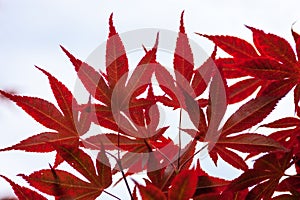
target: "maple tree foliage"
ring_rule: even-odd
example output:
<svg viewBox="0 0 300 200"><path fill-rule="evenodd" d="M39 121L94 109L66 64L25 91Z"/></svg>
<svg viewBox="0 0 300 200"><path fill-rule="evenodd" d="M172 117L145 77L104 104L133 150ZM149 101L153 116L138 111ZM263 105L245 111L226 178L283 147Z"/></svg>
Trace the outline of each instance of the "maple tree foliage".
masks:
<svg viewBox="0 0 300 200"><path fill-rule="evenodd" d="M18 199L46 199L45 194L58 199L95 199L105 193L113 199L122 199L116 194L112 194L106 189L121 181L125 181L131 199L157 200L218 199L275 200L300 198L300 105L300 63L300 35L292 30L295 43L294 48L283 38L246 25L253 34L253 45L240 38L231 36L197 34L210 40L216 45L210 57L200 67L194 64L194 56L184 25L184 12L182 12L173 61L173 72L168 71L159 61L156 56L159 49L160 38L158 33L151 49L144 48L145 53L131 74L129 71L129 63L123 42L113 23L113 14L109 19L109 33L106 45L106 71L100 71L71 54L65 47L61 48L73 65L77 75L90 97L86 103L79 103L69 89L46 70L36 66L48 79L57 105L41 98L22 96L0 90L1 98L5 97L14 102L36 121L49 130L32 136L12 146L0 149L0 151L18 150L41 153L56 152L55 163L49 164L49 168L35 171L28 175L18 174L28 183L28 187L18 185L4 175L0 177L10 184ZM160 127L161 114L158 105L187 113L194 128L177 127L179 132L184 132L191 137L189 144L183 147L165 135L170 126ZM220 159L242 171L241 175L233 180L226 180L210 175L201 168L201 161L197 156L202 149L207 147L209 156L216 166ZM291 91L294 95L295 116L281 118L269 123L263 123L264 119L276 108L277 103ZM221 122L226 112L226 107L245 101L232 115L228 117L220 128ZM92 126L103 127L108 132L85 137ZM272 134L266 135L255 132L249 132L250 128L258 126L272 130ZM58 167L63 162L68 164L82 176L79 177ZM145 183L135 180L134 174L146 171ZM156 94L153 84L153 76L164 94ZM217 57L218 48L224 50L230 57ZM113 183L112 177L120 171L123 179ZM216 93L222 93L219 87L223 87L225 99L215 99ZM252 167L245 161L259 155ZM297 174L287 175L285 171L290 168L294 168ZM129 177L133 180L135 186L132 191L128 184ZM98 153L95 159L88 154L89 149ZM230 79L238 80L233 85L228 84ZM214 100L219 106L217 111L213 107ZM247 158L243 157L241 153L247 153ZM276 196L275 192L286 192ZM199 144L205 146L197 150Z"/></svg>

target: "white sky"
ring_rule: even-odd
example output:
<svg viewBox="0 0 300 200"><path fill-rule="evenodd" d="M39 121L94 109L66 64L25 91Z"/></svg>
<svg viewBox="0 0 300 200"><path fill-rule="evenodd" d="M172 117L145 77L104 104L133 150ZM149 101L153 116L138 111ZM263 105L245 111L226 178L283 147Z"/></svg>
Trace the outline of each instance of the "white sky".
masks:
<svg viewBox="0 0 300 200"><path fill-rule="evenodd" d="M256 27L283 37L293 44L293 40L290 31L292 23L300 19L300 14L299 10L300 4L298 0L275 1L267 0L240 1L236 0L223 1L219 0L193 1L156 0L148 1L128 0L124 1L94 0L85 1L73 0L23 0L0 0L0 89L16 89L20 94L42 97L54 102L46 77L33 67L37 65L50 72L69 87L72 92L76 76L73 67L59 48L59 44L63 45L83 61L100 44L106 40L108 33L108 20L110 13L114 11L114 23L119 33L142 28L160 28L178 31L180 14L185 9L185 24L188 35L202 46L209 54L212 48L212 44L206 40L195 35L194 32L213 34L226 34L238 36L251 42L251 32L245 28L244 24ZM46 130L13 104L6 102L0 102L0 123L1 133L0 148L12 145L32 135ZM0 152L0 173L19 183L25 183L19 178L15 176L19 173L30 174L32 171L48 167L48 163L53 163L53 158L44 154L37 154L9 151L11 152ZM12 191L7 183L0 179L0 197ZM228 175L223 174L229 167L224 165L221 171L215 171L216 175L225 176L236 176L239 172L233 171ZM291 113L290 106L285 109L286 116ZM280 110L279 114L283 114Z"/></svg>

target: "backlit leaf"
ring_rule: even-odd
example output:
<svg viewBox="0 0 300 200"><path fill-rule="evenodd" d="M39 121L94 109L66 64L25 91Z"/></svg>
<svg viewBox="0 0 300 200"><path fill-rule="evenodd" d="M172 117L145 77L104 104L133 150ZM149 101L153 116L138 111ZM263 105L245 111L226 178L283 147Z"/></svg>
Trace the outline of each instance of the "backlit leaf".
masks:
<svg viewBox="0 0 300 200"><path fill-rule="evenodd" d="M47 200L47 199L38 193L32 190L25 187L19 185L15 183L6 177L2 175L0 175L0 177L1 177L7 181L12 187L14 191L14 192L19 199L26 200L33 200L31 199L40 200Z"/></svg>
<svg viewBox="0 0 300 200"><path fill-rule="evenodd" d="M171 188L169 189L168 194L169 199L186 200L190 199L194 194L196 190L197 182L197 176L194 170L183 170L177 175L176 175L171 184Z"/></svg>

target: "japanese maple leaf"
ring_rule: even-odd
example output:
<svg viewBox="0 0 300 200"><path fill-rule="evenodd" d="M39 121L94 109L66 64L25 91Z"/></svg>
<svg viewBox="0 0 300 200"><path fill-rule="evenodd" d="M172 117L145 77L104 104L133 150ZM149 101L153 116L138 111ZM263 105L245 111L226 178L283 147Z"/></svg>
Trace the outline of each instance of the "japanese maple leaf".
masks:
<svg viewBox="0 0 300 200"><path fill-rule="evenodd" d="M154 71L159 64L156 61L156 55L158 43L158 35L153 48L145 53L145 55L140 61L130 77L128 75L128 62L124 46L119 36L114 27L111 14L109 22L110 33L106 48L106 75L104 72L100 73L87 64L77 59L64 48L62 48L71 61L74 66L78 76L89 93L102 104L91 104L92 111L97 115L92 121L96 124L116 132L112 133L92 136L83 141L83 144L90 148L99 149L103 144L107 150L121 149L133 153L142 153L151 151L156 148L160 148L165 146L170 143L170 139L164 137L163 134L168 127L158 128L159 120L159 111L156 104L157 100L152 90L151 79ZM124 166L129 166L139 162L140 159L136 158L136 162L126 156L131 154L125 154L122 160ZM147 98L138 98L138 96L148 90Z"/></svg>
<svg viewBox="0 0 300 200"><path fill-rule="evenodd" d="M142 199L149 200L163 200L172 199L183 200L187 200L193 197L194 194L196 189L197 179L197 175L194 170L183 170L177 174L172 181L170 186L167 192L167 196L162 190L151 183L147 182L146 181L146 186L143 186L137 183L136 184L142 197Z"/></svg>
<svg viewBox="0 0 300 200"><path fill-rule="evenodd" d="M76 100L66 86L49 73L41 68L36 67L48 77L51 88L57 102L59 109L55 107L52 103L42 99L34 97L22 96L15 95L0 91L1 94L13 101L34 119L45 127L53 130L53 132L45 132L30 137L13 146L2 149L0 151L15 150L23 150L29 152L50 152L55 150L50 143L65 144L77 146L79 145L79 136L84 134L88 129L92 121L88 120L87 121L89 113L82 109L79 116L79 106ZM55 166L60 163L57 159Z"/></svg>
<svg viewBox="0 0 300 200"><path fill-rule="evenodd" d="M63 47L62 48L74 66L78 76L89 93L102 104L93 104L91 107L93 108L92 112L96 113L96 118L93 119L93 122L99 125L117 132L127 133L125 132L133 132L134 128L131 126L129 121L119 114L122 113L138 124L138 119L131 116L138 116L131 113L138 110L147 110L155 103L152 101L136 99L137 97L144 92L151 82L151 78L154 70L158 41L158 37L153 48L144 55L128 80L128 61L125 49L120 37L115 29L111 14L109 21L109 37L106 46L106 75L104 72L100 73L92 67L76 58ZM116 118L121 122L116 122Z"/></svg>
<svg viewBox="0 0 300 200"><path fill-rule="evenodd" d="M165 95L156 97L159 101L165 105L170 107L187 109L190 107L189 102L186 98L195 99L201 95L206 89L211 77L212 73L212 59L209 58L202 66L198 67L194 67L194 56L190 44L189 39L185 31L184 23L183 18L184 12L182 12L181 17L179 31L177 39L176 44L173 61L173 65L175 76L175 80L170 73L165 67L161 66L157 66L155 71L155 75L158 82L161 88L165 93Z"/></svg>
<svg viewBox="0 0 300 200"><path fill-rule="evenodd" d="M233 180L230 184L227 189L229 191L240 191L252 187L248 193L245 199L250 200L271 199L271 198L276 190L278 184L281 178L285 175L285 171L291 166L291 162L292 156L291 152L284 153L271 153L264 156L255 161L253 168L246 171L241 175L237 178Z"/></svg>
<svg viewBox="0 0 300 200"><path fill-rule="evenodd" d="M198 143L194 140L184 148L180 150L178 146L173 146L169 145L167 150L163 152L163 156L160 152L152 152L149 156L147 166L147 174L150 181L154 185L163 191L166 192L179 171L183 171L189 169L192 163L196 148L196 143ZM179 150L181 153L180 157L178 157ZM169 159L165 159L166 156ZM162 159L164 162L161 163Z"/></svg>
<svg viewBox="0 0 300 200"><path fill-rule="evenodd" d="M23 186L18 185L8 178L2 175L0 175L0 177L1 177L7 181L11 186L13 189L15 193L19 200L20 199L29 200L33 199L40 200L48 200L45 197L35 191L32 190Z"/></svg>
<svg viewBox="0 0 300 200"><path fill-rule="evenodd" d="M300 121L298 117L285 117L287 118L282 118L275 121L271 122L270 123L261 125L261 127L265 127L269 128L278 129L280 129L270 134L269 137L272 138L280 143L285 147L289 149L293 149L293 147L297 146L298 142L299 133L300 127Z"/></svg>
<svg viewBox="0 0 300 200"><path fill-rule="evenodd" d="M50 169L46 169L34 172L28 176L21 174L20 176L27 181L30 185L43 192L49 195L54 196L58 199L94 199L101 195L105 188L111 185L112 181L112 177L110 165L107 157L103 149L99 152L96 161L96 166L94 166L94 163L90 157L90 156L80 149L75 149L71 146L65 146L52 144L60 156L71 166L85 177L89 181L84 181L80 179L66 171L54 169L50 165Z"/></svg>
<svg viewBox="0 0 300 200"><path fill-rule="evenodd" d="M195 138L201 142L208 142L209 155L217 166L218 157L220 157L237 169L247 170L248 166L239 154L235 153L232 149L246 153L254 153L255 155L263 152L278 151L284 151L287 149L277 141L269 137L255 133L242 132L258 124L266 117L270 114L277 103L293 86L293 82L287 80L277 85L272 85L272 94L266 93L266 95L257 97L251 100L243 105L225 121L225 123L221 129L212 129L214 132L205 132L197 131L197 133L193 132L193 130L183 130L196 136Z"/></svg>
<svg viewBox="0 0 300 200"><path fill-rule="evenodd" d="M286 199L290 199L294 200L299 199L300 195L300 179L298 175L294 175L286 178L277 185L276 191L285 192L290 192L291 194L280 195L282 196L286 198Z"/></svg>
<svg viewBox="0 0 300 200"><path fill-rule="evenodd" d="M230 182L223 179L214 177L209 175L204 171L202 169L200 165L200 161L198 160L195 171L196 171L198 178L196 190L194 194L194 199L199 199L220 198L221 193L223 192L229 183Z"/></svg>
<svg viewBox="0 0 300 200"><path fill-rule="evenodd" d="M259 92L257 96L261 96L264 91L269 89L268 86L275 82L280 82L287 79L294 79L296 87L294 90L296 109L299 101L299 82L297 81L299 76L299 62L296 58L300 53L299 49L300 44L299 36L296 32L292 31L296 45L296 56L290 44L285 39L273 34L267 34L262 31L249 26L245 26L252 31L254 47L249 43L242 39L230 36L214 36L199 34L211 40L219 47L233 57L231 58L221 58L216 60L216 64L223 69L226 78L237 78L249 76L251 77L237 82L228 88L228 99L230 103L235 103L241 101L249 96L260 87Z"/></svg>

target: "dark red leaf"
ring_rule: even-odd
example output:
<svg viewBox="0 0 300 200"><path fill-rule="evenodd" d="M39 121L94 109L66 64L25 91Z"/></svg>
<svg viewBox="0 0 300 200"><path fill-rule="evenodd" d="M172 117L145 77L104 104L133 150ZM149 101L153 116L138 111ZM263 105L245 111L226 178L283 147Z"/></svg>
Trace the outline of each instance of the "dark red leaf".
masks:
<svg viewBox="0 0 300 200"><path fill-rule="evenodd" d="M12 95L0 90L0 93L8 98L13 101L26 112L38 122L48 128L59 131L63 131L74 132L72 125L70 125L70 123L55 106L51 103L45 100L39 98L23 96Z"/></svg>
<svg viewBox="0 0 300 200"><path fill-rule="evenodd" d="M137 186L139 190L141 196L143 200L167 200L167 199L163 192L158 188L151 184L147 184L147 186L146 187L138 184L136 183Z"/></svg>
<svg viewBox="0 0 300 200"><path fill-rule="evenodd" d="M55 141L59 141L59 137L57 133L46 132L36 135L32 136L22 141L21 142L10 147L5 148L0 150L0 151L17 150L23 150L29 152L38 152L42 153L54 151L54 149L50 143L50 142Z"/></svg>
<svg viewBox="0 0 300 200"><path fill-rule="evenodd" d="M192 170L184 170L182 171L176 175L171 184L171 187L168 192L168 197L169 199L186 200L190 199L194 194L196 190L197 182L197 174Z"/></svg>
<svg viewBox="0 0 300 200"><path fill-rule="evenodd" d="M272 200L298 200L299 198L299 196L294 196L287 194L282 194L284 195L279 195L275 197L272 198Z"/></svg>
<svg viewBox="0 0 300 200"><path fill-rule="evenodd" d="M96 185L102 186L99 182L98 177L95 170L94 164L90 157L90 156L80 149L69 146L61 146L63 145L58 146L54 144L53 145L59 155L71 166L80 173L92 183Z"/></svg>
<svg viewBox="0 0 300 200"><path fill-rule="evenodd" d="M252 189L249 192L246 197L246 200L261 200L262 198L265 199L271 199L272 195L273 197L274 192L279 180L277 179L273 179L272 181L268 181L261 183L257 185Z"/></svg>
<svg viewBox="0 0 300 200"><path fill-rule="evenodd" d="M284 176L284 172L290 167L290 163L292 156L291 152L287 152L283 153L275 153L267 154L257 160L256 161L252 169L246 171L240 176L232 181L226 190L233 191L240 191L252 186L254 186L247 195L246 199L249 200L270 199L275 191L281 177Z"/></svg>
<svg viewBox="0 0 300 200"><path fill-rule="evenodd" d="M185 29L183 20L184 10L181 15L180 26L180 27L177 40L176 45L173 62L175 71L179 72L179 74L175 73L177 82L178 81L183 79L183 77L189 82L191 81L194 65L194 60L191 48L189 42L189 40L185 32Z"/></svg>
<svg viewBox="0 0 300 200"><path fill-rule="evenodd" d="M70 122L74 122L74 120L77 120L78 115L78 111L73 108L76 108L78 105L76 100L73 96L73 95L66 86L56 79L56 78L46 71L36 66L40 71L41 71L48 77L51 88L57 102L60 108L64 115Z"/></svg>
<svg viewBox="0 0 300 200"><path fill-rule="evenodd" d="M149 157L147 165L147 175L151 181L154 186L160 187L162 183L162 179L163 175L164 172L166 167L164 167L162 168L157 155L156 153L151 152L149 155Z"/></svg>
<svg viewBox="0 0 300 200"><path fill-rule="evenodd" d="M253 92L255 92L262 83L262 81L252 78L248 79L246 79L238 82L228 88L228 95L229 103L231 104L239 102L245 99L250 96Z"/></svg>
<svg viewBox="0 0 300 200"><path fill-rule="evenodd" d="M45 170L36 171L28 176L21 174L20 175L23 179L27 181L32 187L34 187L44 193L57 197L61 199L75 199L79 200L94 199L98 197L102 193L103 189L96 185L91 184L86 182L67 172L60 170L49 169Z"/></svg>
<svg viewBox="0 0 300 200"><path fill-rule="evenodd" d="M127 151L131 151L138 146L145 146L145 144L143 140L131 139L125 136L121 135L118 136L117 134L97 134L99 135L92 136L88 138L83 141L85 146L92 149L98 149L100 150L102 145L104 146L106 150L113 150L119 148Z"/></svg>
<svg viewBox="0 0 300 200"><path fill-rule="evenodd" d="M0 177L1 177L7 181L12 187L14 191L14 192L19 199L24 200L33 200L31 199L38 200L47 200L47 199L38 193L32 190L25 187L19 185L15 183L6 177L2 175L0 175Z"/></svg>
<svg viewBox="0 0 300 200"><path fill-rule="evenodd" d="M209 194L204 194L198 195L194 197L193 196L193 200L220 200L220 194L218 193L207 193Z"/></svg>
<svg viewBox="0 0 300 200"><path fill-rule="evenodd" d="M288 65L279 63L277 61L269 59L270 58L254 58L256 59L245 60L244 62L237 64L236 68L237 67L241 69L241 70L251 76L262 79L271 80L282 80L286 78L296 76L295 71L295 70Z"/></svg>
<svg viewBox="0 0 300 200"><path fill-rule="evenodd" d="M228 135L234 133L242 131L252 127L260 122L271 113L274 108L279 100L290 90L292 86L288 80L285 84L282 84L278 87L270 92L270 91L264 96L260 96L256 98L251 100L242 106L233 114L229 118L224 125L222 130L222 134ZM276 94L280 94L277 96L276 98Z"/></svg>
<svg viewBox="0 0 300 200"><path fill-rule="evenodd" d="M235 136L222 138L218 140L218 145L222 144L228 148L230 148L243 152L247 153L256 152L265 152L282 150L286 150L284 147L274 140L273 139L263 135L252 133L245 133Z"/></svg>
<svg viewBox="0 0 300 200"><path fill-rule="evenodd" d="M110 88L113 89L118 81L123 75L125 80L126 78L127 80L128 70L128 62L125 49L120 37L119 36L115 29L115 28L113 24L113 15L112 13L109 19L109 31L110 29L109 36L106 46L106 64L107 78Z"/></svg>
<svg viewBox="0 0 300 200"><path fill-rule="evenodd" d="M287 118L282 118L273 122L266 124L261 125L261 127L276 128L287 128L295 126L299 127L300 125L300 120L296 118L290 117L285 117Z"/></svg>
<svg viewBox="0 0 300 200"><path fill-rule="evenodd" d="M234 167L241 170L245 171L249 168L248 167L246 163L239 155L232 151L227 149L228 148L220 147L219 149L219 145L216 145L213 150L217 152L220 157L226 162L230 164Z"/></svg>
<svg viewBox="0 0 300 200"><path fill-rule="evenodd" d="M203 77L203 74L198 70L197 69L194 73L194 76L192 81L191 86L194 90L196 96L199 96L206 90L208 82L207 83Z"/></svg>
<svg viewBox="0 0 300 200"><path fill-rule="evenodd" d="M296 58L293 50L288 42L284 39L276 35L272 34L267 34L262 31L249 26L245 26L248 28L252 31L253 35L253 40L256 47L261 54L263 56L267 56L275 59L283 63L294 63L296 62Z"/></svg>
<svg viewBox="0 0 300 200"><path fill-rule="evenodd" d="M197 196L203 194L213 194L217 193L218 195L222 192L223 192L229 183L230 182L223 179L215 177L213 177L209 175L205 172L201 168L199 160L198 160L196 168L196 170L198 177L197 188L195 194L194 192L194 196Z"/></svg>
<svg viewBox="0 0 300 200"><path fill-rule="evenodd" d="M298 116L300 116L300 112L299 114L297 107L298 109L300 98L300 84L297 84L297 85L294 90L294 98L295 112L296 112Z"/></svg>
<svg viewBox="0 0 300 200"><path fill-rule="evenodd" d="M269 137L275 140L280 143L285 147L289 149L293 148L296 144L297 146L297 137L299 132L299 128L297 128L293 129L283 130L277 131L269 135Z"/></svg>
<svg viewBox="0 0 300 200"><path fill-rule="evenodd" d="M98 177L100 184L103 188L105 188L109 187L112 183L112 176L110 163L105 153L104 149L102 149L98 154L96 162L96 167L99 179Z"/></svg>
<svg viewBox="0 0 300 200"><path fill-rule="evenodd" d="M300 178L296 175L287 178L280 182L277 188L277 191L286 192L290 192L296 196L300 196Z"/></svg>
<svg viewBox="0 0 300 200"><path fill-rule="evenodd" d="M216 67L217 66L222 69L224 77L228 79L231 79L243 77L247 76L247 73L246 73L242 71L238 68L235 66L237 66L241 63L245 61L245 59L233 58L219 58L215 60Z"/></svg>
<svg viewBox="0 0 300 200"><path fill-rule="evenodd" d="M272 176L272 172L268 172L255 169L249 169L240 176L232 181L228 187L229 190L234 191L238 191L246 189L249 187L261 182L269 178Z"/></svg>
<svg viewBox="0 0 300 200"><path fill-rule="evenodd" d="M92 67L86 63L83 62L78 59L77 59L63 47L61 46L62 49L69 58L72 63L74 66L78 76L85 87L90 94L98 100L107 105L110 105L110 97L111 93L106 83L105 82L103 77Z"/></svg>
<svg viewBox="0 0 300 200"><path fill-rule="evenodd" d="M203 36L214 42L215 44L229 54L235 57L240 58L246 58L257 57L258 55L252 45L246 41L237 37L227 36L213 36L202 34L197 33L198 35Z"/></svg>

